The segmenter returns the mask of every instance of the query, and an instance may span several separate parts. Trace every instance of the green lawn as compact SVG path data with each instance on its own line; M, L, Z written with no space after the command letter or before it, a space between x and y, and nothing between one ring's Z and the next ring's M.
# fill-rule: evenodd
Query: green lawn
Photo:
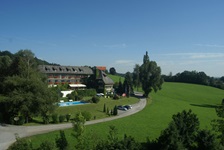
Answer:
M138 113L128 117L108 122L92 125L86 126L86 133L89 137L92 135L98 139L107 137L109 128L110 125L114 125L117 127L120 138L125 134L133 136L137 140L141 142L145 142L147 137L154 139L158 137L162 130L166 128L171 120L172 119L172 115L185 109L186 110L192 109L193 113L197 114L200 121L201 128L206 128L211 129L210 122L211 124L211 120L217 118L214 107L220 104L222 99L224 98L224 91L222 90L210 87L191 84L175 83L164 83L162 90L156 93L150 94L151 98L148 102L146 108L142 111ZM47 133L49 134L38 135L31 138L35 145L36 146L40 144L40 142L50 138L47 137L51 137L54 141L55 136L59 134L58 130L57 132ZM74 139L71 135L72 129L66 131L66 135L70 143L72 143L71 147L75 146L74 145Z
M124 80L124 77L120 77L122 76L108 74L108 78L109 77L115 82L119 82L121 79L122 84Z
M107 106L105 107L110 109L109 110L113 109L115 105L119 105L132 104L137 103L139 101L138 99L133 97L127 98L122 98L118 100L114 100L111 98L107 98L101 97L100 100L100 102L96 104L95 103L82 105L73 106L59 107L56 111L57 114L71 114L73 118L78 112L86 111L90 112L92 116L92 120L93 119L95 115L96 120L97 119L108 117L109 116L105 114L107 113L103 113L104 104Z

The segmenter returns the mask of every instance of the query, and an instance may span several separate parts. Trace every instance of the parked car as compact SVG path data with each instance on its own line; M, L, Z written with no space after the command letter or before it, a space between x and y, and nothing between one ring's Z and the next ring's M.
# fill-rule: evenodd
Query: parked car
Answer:
M132 106L130 105L124 105L126 106L122 106L125 107L128 111L128 109L132 109Z
M100 97L105 95L102 93L97 93L96 95Z
M119 105L118 107L117 105L117 109L127 111L127 108L123 106Z

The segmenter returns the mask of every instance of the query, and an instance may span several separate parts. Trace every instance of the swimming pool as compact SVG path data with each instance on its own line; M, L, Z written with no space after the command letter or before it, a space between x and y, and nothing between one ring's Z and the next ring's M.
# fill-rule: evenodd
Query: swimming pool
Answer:
M73 101L71 102L61 102L57 104L61 107L64 106L71 106L76 105L89 104L87 102L77 101Z

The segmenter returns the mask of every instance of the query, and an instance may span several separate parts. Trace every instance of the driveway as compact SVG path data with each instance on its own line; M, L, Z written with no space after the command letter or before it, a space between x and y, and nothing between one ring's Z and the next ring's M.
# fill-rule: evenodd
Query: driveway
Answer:
M0 150L6 150L11 144L15 142L15 134L18 134L20 138L21 137L25 137L43 133L51 132L52 131L70 128L72 128L72 123L67 123L65 124L46 125L34 126L22 126L4 125L0 125ZM140 101L137 103L132 105L133 108L127 111L122 111L118 110L118 115L116 116L102 119L96 120L87 121L85 124L85 125L89 125L99 123L113 120L131 115L136 113L142 110L146 105L146 99L144 98L140 98Z

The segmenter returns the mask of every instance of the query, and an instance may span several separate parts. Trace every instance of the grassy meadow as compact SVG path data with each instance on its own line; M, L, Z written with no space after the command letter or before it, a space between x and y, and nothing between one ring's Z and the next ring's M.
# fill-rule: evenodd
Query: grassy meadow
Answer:
M107 138L108 133L110 125L114 125L118 130L119 135L121 138L125 134L133 136L137 141L141 142L145 142L147 137L151 139L155 139L160 135L161 131L167 127L172 118L172 115L183 110L187 110L191 109L198 116L200 123L200 128L202 129L206 128L211 130L211 126L210 124L212 120L217 118L215 110L215 107L221 103L221 101L224 97L224 91L222 90L206 86L196 85L192 84L176 83L164 83L162 90L156 93L152 93L145 109L138 113L127 117L107 122L91 125L86 126L86 133L89 137L93 136L94 139ZM58 131L53 132L41 135L38 135L28 138L32 140L35 145L33 146L39 146L40 143L45 140L55 139L56 135L60 135ZM75 144L74 139L71 135L73 129L65 130L66 136L72 148Z
M104 118L109 116L107 114L103 112L104 104L105 104L107 109L111 110L113 109L115 105L124 105L137 103L139 101L138 99L133 97L129 98L122 98L118 100L114 100L111 98L107 98L101 97L99 103L95 104L95 103L80 105L73 106L69 106L61 107L57 108L56 113L59 114L65 115L67 114L71 114L71 117L75 117L75 115L79 112L86 111L91 113L93 119L95 115L95 118L98 119Z
M119 82L121 79L122 84L123 83L124 79L125 78L117 75L108 74L108 78L109 77L115 82Z

